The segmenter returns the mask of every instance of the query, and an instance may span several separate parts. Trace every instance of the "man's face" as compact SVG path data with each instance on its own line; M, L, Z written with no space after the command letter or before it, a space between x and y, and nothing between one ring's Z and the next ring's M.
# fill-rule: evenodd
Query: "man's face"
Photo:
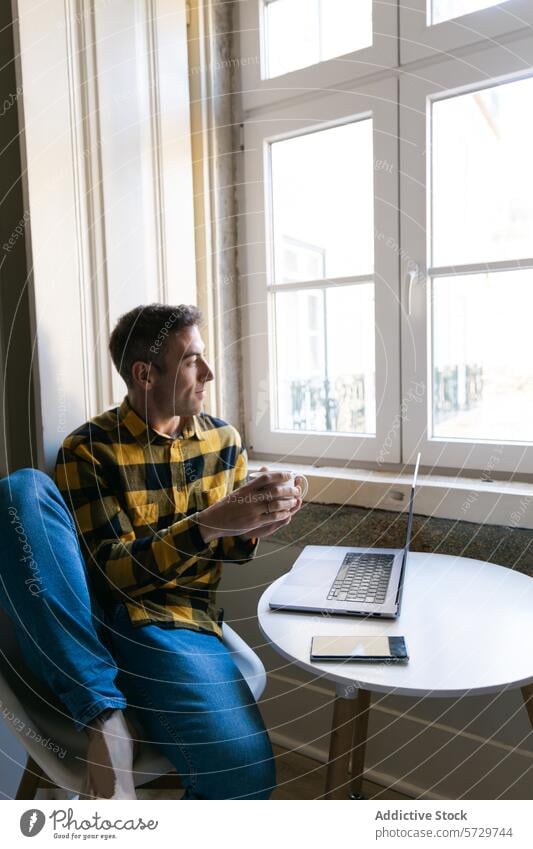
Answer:
M152 402L161 414L172 416L183 416L196 415L201 411L205 393L205 384L213 379L214 375L203 355L205 347L197 326L191 326L169 336L161 364L162 370L156 369L154 385L152 391Z

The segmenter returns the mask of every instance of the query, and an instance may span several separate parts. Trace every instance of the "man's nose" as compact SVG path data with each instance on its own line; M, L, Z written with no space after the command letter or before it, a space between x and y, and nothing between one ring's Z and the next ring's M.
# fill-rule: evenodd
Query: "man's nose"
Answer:
M203 382L208 382L214 379L214 374L209 365L206 361L204 364L204 374L202 378Z

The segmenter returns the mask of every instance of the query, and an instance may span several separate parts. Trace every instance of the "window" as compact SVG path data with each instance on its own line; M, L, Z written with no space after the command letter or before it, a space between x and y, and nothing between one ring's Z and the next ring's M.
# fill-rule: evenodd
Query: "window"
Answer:
M270 78L326 60L348 54L372 44L372 0L360 0L356 3L351 0L264 0L264 25L265 59L264 76Z
M527 165L533 145L533 112L523 106L533 101L533 77L522 80L485 88L473 92L436 101L432 106L431 123L432 140L431 144L432 264L438 266L525 258L532 255L533 211L533 196L530 182L523 179L528 170Z
M372 120L368 118L274 142L270 146L273 261L272 280L275 303L276 371L275 378L278 427L290 430L353 432L375 432L375 358L373 284L368 282L373 273L373 161ZM361 317L364 328L348 351L342 340L353 333L352 322L355 315ZM320 290L306 288L321 281L330 281ZM366 279L358 285L350 285L356 275Z
M373 177L372 120L367 119L274 142L270 145L273 238L274 256L273 282L279 284L373 273ZM293 248L288 251L288 239ZM286 265L288 258L292 267Z
M374 295L372 283L353 286L332 287L320 290L280 291L275 292L275 339L276 349L275 394L277 427L282 430L348 433L375 433L375 358ZM358 316L362 329L348 348L343 340L353 337L353 316Z
M404 288L402 375L404 383L424 386L424 404L413 404L403 435L403 450L408 453L420 447L428 463L454 468L485 469L497 457L497 471L530 471L533 464L533 427L528 420L533 398L533 359L528 355L523 316L533 303L533 205L528 187L533 184L533 166L527 154L533 130L529 109L523 107L533 90L533 72L524 72L525 55L533 67L533 45L529 38L514 41L512 51L496 47L470 53L467 65L451 59L431 65L422 76L401 81L401 218Z
M389 345L399 352L398 287L398 244L397 81L391 80L320 98L309 104L293 105L244 123L245 169L244 179L246 212L241 223L243 245L242 270L247 289L248 393L254 400L248 414L249 449L304 456L328 456L328 442L344 456L371 462L386 441L388 461L399 462L399 428L387 433L399 403L399 355L390 360ZM377 242L388 241L394 248L377 252Z
M500 4L503 0L432 0L430 12L430 24L435 24Z
M399 0L400 10L400 56L402 64L425 57L440 58L446 53L461 47L483 43L487 45L497 43L509 34L523 32L531 28L533 21L533 5L530 0Z
M332 86L379 71L396 62L398 46L397 36L398 18L396 2L385 3L374 0L241 0L237 3L239 38L239 48L235 63L239 74L238 89L243 108L247 110L270 103L277 104L284 98Z
M351 66L357 83L313 89L316 71L331 69L330 60L316 45L298 72L302 87L290 88L289 74L280 72L277 101L269 78L243 97L244 151L240 201L241 263L246 294L248 437L251 452L305 460L388 463L410 462L420 449L427 465L483 471L496 454L498 472L533 471L533 359L529 354L527 322L533 305L533 165L529 152L533 145L533 36L522 33L509 40L509 30L502 24L505 46L482 32L498 24L491 2L428 2L417 6L428 29L455 24L443 16L470 20L475 12L480 29L467 56L437 55L418 73L402 61L403 39L388 58L388 76L373 77L381 46L361 47L371 70L361 80L356 52ZM288 31L276 42L274 27L264 23L264 52L278 50L277 67L296 58L279 55ZM316 24L320 3L305 7ZM515 0L497 6L516 10ZM373 20L380 6L373 3Z
M431 296L432 380L432 433L434 437L502 442L532 442L533 402L533 359L530 352L530 317L533 313L533 269L435 277L432 282Z

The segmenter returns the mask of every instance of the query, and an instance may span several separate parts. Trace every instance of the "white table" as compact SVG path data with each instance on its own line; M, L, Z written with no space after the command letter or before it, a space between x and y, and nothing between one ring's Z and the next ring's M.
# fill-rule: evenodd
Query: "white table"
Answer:
M266 640L279 654L307 671L335 681L336 690L326 784L326 798L346 798L351 775L350 796L360 796L371 692L413 696L448 697L494 693L506 688L520 688L533 726L533 579L510 569L477 560L441 554L410 553L407 565L401 613L397 620L326 615L269 610L269 600L274 588L285 576L281 577L264 592L258 606L259 625ZM343 635L347 634L382 635L401 635L405 637L410 660L408 664L335 662L314 663L309 660L312 635Z

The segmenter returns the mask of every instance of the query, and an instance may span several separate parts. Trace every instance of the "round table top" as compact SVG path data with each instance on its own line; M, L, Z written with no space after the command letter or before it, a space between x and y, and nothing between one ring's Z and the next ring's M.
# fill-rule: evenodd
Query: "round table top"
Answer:
M357 688L402 695L442 697L495 692L507 687L519 687L533 682L533 578L504 567L468 558L440 554L409 553L400 615L396 620L270 610L269 600L274 588L285 576L281 577L263 593L258 606L259 625L265 638L278 653L309 672L337 683L339 692L348 695ZM405 636L409 663L310 662L311 636L351 635Z

